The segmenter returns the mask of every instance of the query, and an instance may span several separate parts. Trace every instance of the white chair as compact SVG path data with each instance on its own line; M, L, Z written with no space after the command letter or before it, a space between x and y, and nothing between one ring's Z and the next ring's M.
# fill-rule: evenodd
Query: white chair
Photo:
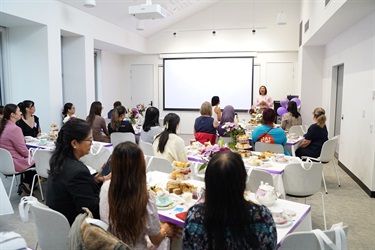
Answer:
M294 125L296 126L292 126L289 130L289 135L293 133L297 136L303 136L305 133L303 129L302 125Z
M293 197L301 198L305 198L305 204L306 202L306 197L312 196L316 193L321 193L323 215L324 223L324 228L326 231L326 222L324 200L323 194L324 193L320 192L321 188L323 165L320 163L308 161L307 162L295 163L291 163L285 166L284 172L282 177L285 191L286 194Z
M34 155L33 157L35 161L36 173L33 178L33 181L30 196L32 196L33 190L35 183L36 178L39 184L40 183L41 177L47 179L48 177L48 172L50 168L49 162L52 155L52 151L46 150L37 150ZM42 201L44 201L44 197L42 187L42 185L39 185Z
M8 150L1 148L0 149L0 173L1 173L6 177L12 176L12 180L9 191L8 196L10 198L12 191L14 183L15 180L18 186L18 182L16 178L16 175L18 175L28 171L34 171L35 169L34 167L26 169L26 170L19 172L16 171L15 168L12 156Z
M255 151L259 152L263 152L268 150L272 152L277 153L284 154L284 149L282 145L278 144L273 144L260 142L256 142L255 145Z
M255 193L258 189L260 185L260 182L263 181L264 183L268 183L269 185L274 186L273 182L273 178L271 174L265 171L256 169L252 169L250 173L248 173L246 186L246 190L250 191L253 193Z
M286 235L286 237L280 242L280 246L279 250L289 250L312 249L323 249L320 244L318 239L313 231L306 231L304 232L294 232ZM335 229L333 229L322 231L328 238L332 243L336 242L337 249L344 250L346 245L346 238L348 231L348 226L344 226L342 229L345 235L340 234L336 234ZM328 244L324 242L324 249L332 249ZM339 240L341 243L341 247L337 246Z
M304 130L304 134L306 134L308 130L308 126L306 125L301 125L302 127L303 132Z
M153 156L154 154L152 144L148 142L140 141L139 142L139 146L142 150L145 156L146 155Z
M123 132L125 133L119 132L112 132L110 136L113 147L114 148L119 144L123 142L130 141L134 143L136 143L136 139L134 134L130 132Z
M204 181L205 170L200 171L198 172L199 169L203 163L199 162L191 162L190 160L191 175L192 179L205 182Z
M42 249L68 249L68 234L70 229L70 225L66 217L62 214L48 207L41 203L37 202L32 202L34 203L30 203L30 207L34 220L36 228L37 234L37 244L35 248L36 250L39 244Z
M341 187L339 176L334 159L335 149L338 142L339 136L336 136L331 139L328 140L323 144L320 156L317 158L302 156L302 159L308 159L319 162L323 164L324 164L328 163L332 161L333 163L339 187ZM324 174L324 172L322 172L322 176L326 194L328 194Z
M109 158L111 155L111 154L110 150L106 147L102 147L98 153L97 151L95 155L90 152L89 154L82 157L81 157L80 161L82 162L86 165L98 171L100 170L104 163L106 163Z
M170 161L164 158L153 156L151 160L150 158L150 161L146 170L147 172L154 171L158 171L170 174L173 170L173 169L172 165Z

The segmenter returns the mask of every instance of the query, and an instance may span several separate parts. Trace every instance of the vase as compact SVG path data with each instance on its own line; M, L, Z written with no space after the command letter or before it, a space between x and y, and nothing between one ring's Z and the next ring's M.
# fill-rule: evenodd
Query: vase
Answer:
M237 141L236 137L231 137L231 139L229 143L228 142L228 147L232 150L236 149L235 148L235 144L236 146Z
M136 121L134 117L130 117L129 120L130 118L130 123L133 125L137 124L136 123Z

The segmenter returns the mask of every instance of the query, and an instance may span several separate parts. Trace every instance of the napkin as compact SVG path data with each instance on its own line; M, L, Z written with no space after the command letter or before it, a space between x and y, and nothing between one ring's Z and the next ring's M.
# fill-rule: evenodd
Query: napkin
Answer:
M187 211L183 211L185 212L178 213L175 215L176 217L184 221L185 221L187 215Z

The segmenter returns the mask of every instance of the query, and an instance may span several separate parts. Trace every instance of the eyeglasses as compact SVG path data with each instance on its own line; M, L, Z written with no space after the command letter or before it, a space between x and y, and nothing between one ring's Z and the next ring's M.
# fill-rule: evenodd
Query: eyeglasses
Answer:
M93 139L86 139L82 141L86 141L92 144L93 143Z

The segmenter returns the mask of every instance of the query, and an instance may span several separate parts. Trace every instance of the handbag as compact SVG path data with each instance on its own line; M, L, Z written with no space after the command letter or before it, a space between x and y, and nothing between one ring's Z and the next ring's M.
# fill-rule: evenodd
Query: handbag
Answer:
M331 239L322 231L319 229L312 230L319 242L320 248L321 250L325 250L325 242L329 247L330 249L335 250L347 250L346 234L342 227L342 223L337 224L339 225L333 225L331 229L334 229L335 233L335 243L333 243Z
M262 138L267 134L268 134L269 131L273 129L273 127L272 127L264 133L259 136L257 140L258 141L260 141L261 137Z

